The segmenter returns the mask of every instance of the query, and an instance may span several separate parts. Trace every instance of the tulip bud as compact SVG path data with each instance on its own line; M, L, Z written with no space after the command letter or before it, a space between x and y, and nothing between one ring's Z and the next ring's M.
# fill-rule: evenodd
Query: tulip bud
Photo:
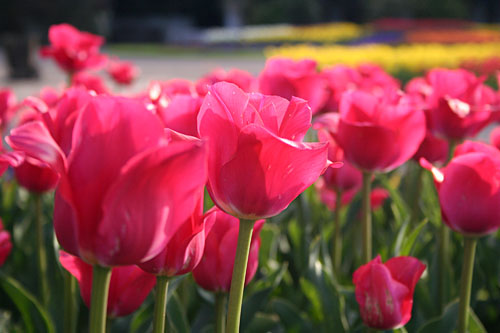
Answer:
M225 213L216 207L214 207L205 214L206 223L213 223L213 227L207 237L203 256L199 264L193 271L193 276L197 284L207 290L229 292L232 278L239 228L240 223L238 219ZM258 265L258 254L261 242L259 234L265 220L259 220L255 222L251 242L245 281L245 285L249 283L256 273Z
M360 267L354 272L353 278L356 299L359 305L361 316L365 324L370 327L383 330L398 328L403 326L410 320L413 301L413 295L415 286L427 266L415 258L404 256L393 258L382 264L380 255L368 263Z

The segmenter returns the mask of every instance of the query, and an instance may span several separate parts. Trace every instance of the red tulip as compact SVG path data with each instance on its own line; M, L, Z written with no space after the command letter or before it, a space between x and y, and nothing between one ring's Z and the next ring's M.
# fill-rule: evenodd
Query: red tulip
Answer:
M500 149L500 126L496 127L490 132L490 141L491 145L492 145L498 149Z
M226 71L220 68L216 69L204 76L196 82L196 90L199 96L204 96L207 94L209 86L219 82L223 81L235 84L241 89L246 92L251 92L256 91L256 80L252 74L246 71L238 69L233 69Z
M389 259L386 263L382 263L379 255L375 259L357 269L354 273L353 278L356 299L359 305L361 316L365 324L370 327L382 330L395 329L403 326L410 320L413 301L413 295L415 286L427 266L415 258L404 256Z
M344 92L351 90L361 90L379 97L381 97L387 93L399 89L400 85L398 81L384 71L383 69L375 65L365 64L354 68L343 65L337 65L322 71L322 76L326 79L330 96L326 106L326 111L338 111L341 97Z
M500 151L494 147L481 143L468 141L456 148L454 156L447 166L439 170L425 160L421 160L422 165L433 172L444 222L453 230L460 233L470 235L485 235L496 231L500 226L500 170Z
M449 144L447 140L435 136L428 130L423 140L414 156L411 158L419 162L420 158L424 158L432 163L438 162L442 163L446 162L448 158L449 148Z
M41 55L47 57L52 57L63 70L72 73L83 70L93 68L97 68L103 65L106 60L106 56L99 53L99 48L104 42L104 38L87 32L83 32L68 24L61 24L57 25L52 25L49 30L49 41L52 44L41 49Z
M426 77L427 89L425 101L429 110L430 122L430 128L433 133L449 140L461 140L465 138L474 136L487 125L490 123L492 115L491 110L496 99L495 92L490 88L483 84L484 78L478 78L472 73L462 69L453 70L441 69L434 69L429 72Z
M18 183L23 187L32 192L41 193L51 190L55 188L59 179L58 173L54 171L52 167L45 165L37 160L27 159L22 164L14 168L15 177Z
M352 191L356 192L362 186L362 173L356 168L344 159L344 152L335 141L334 134L337 130L339 117L338 113L325 113L315 119L314 127L318 132L318 137L321 142L329 142L328 153L328 159L331 161L341 161L343 165L339 168L338 166L329 166L322 176L327 187L334 191Z
M54 224L57 238L64 249L89 263L108 266L137 264L149 260L159 253L184 221L191 215L195 205L195 196L206 183L205 149L199 141L170 142L158 118L148 111L139 101L111 96L95 96L79 113L72 134L73 142L68 158L64 153L41 122L31 122L12 131L8 141L14 149L23 151L29 156L40 160L53 167L62 176L55 195Z
M124 85L129 85L137 78L139 74L139 70L133 63L126 61L122 61L114 59L110 62L108 66L107 71L111 77L116 83Z
M2 88L0 91L0 127L5 128L9 122L15 111L16 99L15 94L8 88Z
M197 284L207 290L229 292L231 283L239 229L240 224L237 218L227 214L215 207L214 207L205 214L204 218L207 224L209 223L214 224L206 239L205 248L202 259L198 265L193 271L193 276ZM250 247L247 269L245 279L245 284L248 284L254 276L258 267L258 255L261 241L259 234L265 220L257 220L254 226Z
M344 151L345 159L361 170L386 172L392 170L401 165L413 156L424 138L426 129L424 113L419 109L414 107L407 98L396 96L380 99L361 91L350 91L343 95L340 106L340 117L335 137L339 145Z
M314 60L306 59L298 61L282 58L272 58L267 61L264 69L259 77L259 91L264 94L269 95L277 95L290 100L295 96L306 100L311 108L313 114L319 112L324 106L327 101L328 95L326 82L322 76L316 71L317 64Z
M205 246L205 240L209 232L212 227L213 219L204 219L202 215L203 213L203 190L199 195L200 199L197 207L194 211L193 215L186 220L175 234L170 240L167 245L157 256L150 260L138 266L147 272L157 275L164 275L170 277L185 274L192 271L198 264L202 257Z
M4 264L12 249L11 237L8 231L4 230L2 221L0 218L0 267Z
M327 165L327 143L301 143L302 139L310 126L311 112L305 101L293 97L290 102L277 96L266 96L258 94L247 94L233 84L221 82L212 86L204 100L198 118L198 128L200 136L207 139L210 151L208 165L209 175L208 190L215 203L223 210L231 215L246 219L255 219L273 216L285 209L291 201L315 181Z
M171 100L167 100L164 106L160 104L156 107L156 112L166 127L183 134L198 137L197 122L197 118L200 108L202 102L201 98L195 97L188 95L180 94L182 95L175 95Z
M138 267L132 265L128 266L116 267L112 268L109 289L109 293L107 307L107 314L112 317L119 317L129 315L140 307L156 283L156 276L145 272ZM93 267L80 259L67 253L60 251L59 259L63 267L76 278L80 286L80 294L85 304L89 307L91 296Z
M98 94L109 94L110 92L109 88L106 85L103 79L99 76L85 71L80 72L76 73L72 76L72 86L81 87L94 92Z

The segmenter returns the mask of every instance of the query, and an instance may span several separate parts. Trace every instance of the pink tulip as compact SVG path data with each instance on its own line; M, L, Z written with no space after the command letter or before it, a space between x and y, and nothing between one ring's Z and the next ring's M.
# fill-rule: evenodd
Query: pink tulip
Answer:
M496 127L490 132L490 144L497 148L498 149L500 149L500 126Z
M238 219L223 212L216 207L214 207L205 214L204 218L207 224L214 224L206 239L205 248L202 259L198 265L193 271L193 276L197 284L205 289L216 292L218 291L229 292L232 278L240 222L239 224ZM254 226L250 247L247 269L245 279L245 284L248 284L254 276L258 267L258 255L261 241L259 234L264 224L264 220L257 220Z
M8 231L4 230L3 224L1 218L0 220L0 267L4 264L12 249L12 246L11 237Z
M335 141L334 134L337 130L339 117L338 113L326 113L316 118L314 127L318 132L318 137L321 142L329 142L328 153L328 159L331 161L342 161L342 167L332 166L328 167L324 174L322 176L327 187L334 191L339 191L343 192L353 190L355 194L360 188L362 183L362 173L356 168L344 159L344 152Z
M142 271L138 266L125 266L112 268L109 289L109 293L107 307L107 314L111 317L117 317L126 316L137 310L144 301L156 283L156 276ZM80 294L85 304L89 307L91 296L93 272L93 267L80 259L67 253L60 251L59 259L63 267L72 275L76 278L80 286Z
M290 102L280 97L246 93L233 84L221 82L212 86L204 100L198 118L198 129L200 136L208 141L209 150L208 165L208 190L213 200L222 210L236 217L255 220L276 215L286 208L298 195L314 182L327 166L327 143L301 143L302 139L310 126L311 112L305 101L294 97Z
M424 138L426 130L424 113L419 109L414 107L411 102L404 96L386 96L383 100L370 94L360 91L350 91L343 95L340 106L340 117L335 137L339 145L344 151L346 160L361 170L373 172L373 171L386 172L390 171L401 165L413 156Z
M158 105L156 109L156 113L160 118L165 126L173 130L189 136L198 136L197 123L197 118L202 102L201 98L189 96L190 95L175 95L172 99L166 102L166 106Z
M430 129L434 134L450 140L460 140L474 136L487 125L491 122L492 115L491 111L496 99L495 92L490 88L483 84L484 78L478 78L472 73L462 69L453 70L441 69L433 69L425 77L425 96L426 107L429 111L430 123Z
M82 87L97 94L109 94L110 92L109 88L106 85L103 79L98 75L83 71L75 73L72 77L72 86Z
M439 198L443 220L451 229L462 234L479 236L495 232L500 226L500 188L500 151L494 147L483 143L467 141L461 145L457 146L454 156L447 166L438 170L425 160L421 160L422 166L432 171Z
M399 328L403 326L410 320L413 301L413 295L415 286L427 266L415 258L403 256L389 259L386 263L382 263L379 255L375 259L357 269L354 273L353 278L356 299L359 305L361 316L365 324L369 327L384 330Z
M232 69L226 72L224 69L218 68L207 74L200 79L196 83L196 90L199 96L205 96L207 93L210 85L223 81L235 84L241 89L246 92L251 92L256 91L257 86L256 78L249 72L238 69Z
M151 259L161 251L183 222L191 215L195 205L195 196L206 183L205 148L199 141L174 142L165 132L159 119L145 108L141 102L125 98L106 96L97 96L92 98L79 113L72 132L72 144L68 158L41 122L30 122L12 131L8 141L14 149L24 151L29 157L45 162L62 176L55 195L54 224L57 238L64 249L91 264L106 266L137 264Z
M266 95L277 95L290 100L295 96L306 100L311 108L313 115L321 111L327 101L328 95L326 83L324 79L317 71L317 64L314 60L304 59L299 61L283 58L272 58L267 61L264 69L259 76L259 91Z
M99 53L99 48L104 42L104 38L87 32L83 32L68 24L60 24L58 25L52 25L49 30L49 41L52 44L41 49L41 55L45 57L52 57L61 68L68 73L72 73L86 69L97 68L105 64L106 56Z
M45 165L37 160L30 159L26 159L22 164L14 168L15 177L19 185L32 192L39 193L43 193L51 190L55 188L59 179L59 175L49 166Z
M381 67L375 65L365 64L354 68L343 65L337 65L323 70L321 74L326 80L329 92L329 98L325 108L331 112L339 110L339 105L342 94L347 91L352 90L361 90L379 97L381 97L387 93L392 92L399 89L400 83L395 79L384 71Z
M170 277L185 274L192 271L198 264L202 257L204 250L206 237L212 227L213 219L204 219L202 215L203 211L203 192L199 192L199 198L198 205L191 216L182 224L177 232L170 240L167 245L157 256L150 260L139 265L140 268L147 272L157 275L162 275Z
M2 88L0 91L0 127L5 128L9 122L12 117L14 112L15 112L16 100L15 94L13 93L11 89L7 88Z
M115 59L110 61L108 66L107 71L111 77L116 83L124 85L129 85L135 80L136 80L139 74L139 70L133 63L126 61L122 61Z

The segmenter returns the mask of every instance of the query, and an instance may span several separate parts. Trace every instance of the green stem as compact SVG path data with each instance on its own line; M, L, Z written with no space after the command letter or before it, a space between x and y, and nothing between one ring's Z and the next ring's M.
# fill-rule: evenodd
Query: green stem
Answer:
M472 281L474 264L475 253L477 242L477 237L465 237L464 242L464 251L462 271L460 289L459 312L458 324L458 332L463 333L467 332L468 323L469 319L469 306L470 302Z
M215 296L215 304L216 316L215 333L225 333L225 324L226 302L226 294L222 292L217 292Z
M48 285L47 274L47 257L44 239L43 227L42 208L42 198L40 194L33 194L35 210L36 238L37 266L38 271L39 289L39 293L41 302L46 309L48 307L49 291Z
M372 258L372 229L371 210L370 197L372 172L363 171L362 198L362 259L363 263L368 263Z
M417 164L417 168L415 176L415 181L414 192L412 202L412 215L411 222L412 220L414 226L418 224L419 218L419 211L420 213L419 204L420 197L421 195L423 182L424 168Z
M342 193L338 188L336 191L336 201L334 215L334 229L332 249L332 254L333 268L338 277L340 273L341 264L342 248L342 238L341 227L340 214L341 204L342 200L341 199Z
M229 297L228 314L226 330L229 333L235 333L239 332L241 310L245 281L248 258L253 228L255 221L241 219L239 225L239 229L236 253L230 291Z
M165 333L166 312L167 302L167 298L169 279L167 276L162 276L157 276L156 291L156 296L154 308L153 331L155 333Z
M439 263L438 270L439 278L438 282L439 288L438 302L439 308L439 312L442 313L447 302L448 298L448 294L446 291L449 284L449 271L450 273L449 261L450 233L448 227L442 222L440 227L439 234L439 246L438 251Z
M64 315L63 322L64 332L70 333L75 332L76 328L77 316L77 305L76 301L78 296L76 294L77 287L76 280L69 272L63 272L64 284Z
M91 294L90 319L89 326L89 332L96 333L106 333L106 320L109 286L111 275L111 268L94 265L93 268L92 289Z

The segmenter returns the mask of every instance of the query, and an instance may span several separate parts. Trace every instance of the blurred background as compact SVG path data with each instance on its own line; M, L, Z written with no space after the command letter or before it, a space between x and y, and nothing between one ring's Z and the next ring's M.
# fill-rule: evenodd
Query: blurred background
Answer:
M463 66L482 71L486 60L489 71L500 67L500 59L490 54L500 54L500 1L496 0L337 0L219 0L215 1L189 0L180 1L168 0L2 0L0 4L0 84L33 91L41 82L32 79L43 78L45 84L56 84L64 78L47 60L41 60L38 55L39 47L47 43L47 32L50 25L67 22L82 30L105 36L107 41L105 51L136 62L142 70L143 80L135 83L140 86L156 75L159 80L177 77L194 79L216 67L231 68L236 67L256 73L263 68L266 56L278 55L300 57L313 56L322 67L347 61L337 55L366 45L391 46L391 49L363 51L362 59L355 60L356 54L347 56L353 66L362 61L376 63L404 78L406 72L420 72L431 66L454 67ZM414 59L412 64L398 63L408 56L397 46L416 45L458 45L474 43L480 56L462 55L458 58L424 65L422 59ZM435 51L419 48L427 58ZM439 49L436 54L449 55L448 49ZM413 55L415 49L405 50ZM315 48L304 50L304 45ZM345 47L340 49L331 49L337 46Z

